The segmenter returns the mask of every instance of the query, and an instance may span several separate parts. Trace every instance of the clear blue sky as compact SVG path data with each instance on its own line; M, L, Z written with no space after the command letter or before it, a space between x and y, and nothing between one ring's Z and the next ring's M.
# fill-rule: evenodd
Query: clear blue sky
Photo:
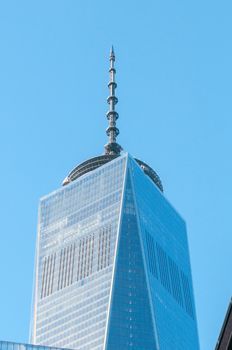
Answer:
M187 221L189 242L200 339L202 350L210 350L214 348L232 291L231 268L232 227L231 223L232 195L231 129L232 125L232 44L231 0L148 0L140 1L72 0L26 1L9 0L0 2L0 137L1 165L0 178L1 188L0 205L1 209L0 262L0 339L26 342L28 338L37 218L38 199L60 186L63 179L75 165L91 156L101 154L106 140L105 129L108 123L105 117L108 76L108 56L110 45L114 43L117 59L118 104L120 136L118 141L127 151L151 165L160 174L167 197Z

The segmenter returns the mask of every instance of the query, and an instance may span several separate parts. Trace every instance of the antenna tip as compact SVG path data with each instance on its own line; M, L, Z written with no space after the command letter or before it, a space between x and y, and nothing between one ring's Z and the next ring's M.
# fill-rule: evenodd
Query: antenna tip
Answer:
M111 58L115 57L114 48L112 44L110 51L110 58Z

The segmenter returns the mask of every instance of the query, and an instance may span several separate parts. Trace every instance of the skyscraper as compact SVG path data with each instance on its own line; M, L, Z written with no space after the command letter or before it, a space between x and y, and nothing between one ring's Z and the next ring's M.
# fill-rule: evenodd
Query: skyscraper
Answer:
M41 199L39 209L38 237L36 251L36 271L34 293L34 311L32 323L32 343L83 350L117 350L121 349L152 350L197 350L199 346L186 229L184 221L163 195L163 188L159 177L148 165L124 152L117 142L119 131L116 126L118 114L114 108L117 102L114 61L115 56L112 48L110 55L109 109L107 116L109 123L107 130L109 141L105 147L105 154L88 160L76 167L64 180L63 187Z

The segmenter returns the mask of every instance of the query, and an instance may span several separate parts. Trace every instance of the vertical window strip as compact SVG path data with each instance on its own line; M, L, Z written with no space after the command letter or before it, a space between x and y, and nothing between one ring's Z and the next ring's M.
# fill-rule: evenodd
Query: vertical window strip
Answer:
M105 229L105 237L104 252L104 259L103 266L105 269L106 265L107 258L107 254L108 248L107 250L108 242L108 230Z
M44 294L44 298L47 294L47 290L48 278L48 274L50 263L50 256L48 256L47 261L46 271L45 278L45 283Z
M79 241L79 249L77 249L77 253L76 255L75 243L65 248L61 249L59 263L57 287L57 291L71 285L73 282L73 276L75 265L77 260L77 280L83 279L88 276L92 273L93 266L94 246L94 236L90 236ZM53 287L55 275L56 253L44 258L42 270L42 279L40 297L42 298L50 295L53 291Z
M86 276L89 276L90 265L90 261L91 247L91 243L92 237L90 236L88 240L88 250L87 263Z
M84 269L83 278L87 277L86 276L87 270L87 263L88 247L88 238L89 237L85 238L84 242L85 242L84 258L84 263L83 266L84 264Z
M190 287L188 277L180 270L175 262L169 257L158 243L154 241L153 237L146 231L146 241L148 256L148 264L150 272L158 279L158 272L159 270L160 279L161 283L165 288L174 298L180 306L185 307L186 312L194 319L194 313L192 300ZM158 259L158 268L156 263Z
M53 265L52 276L51 283L50 294L52 294L53 290L54 276L55 269L56 257L56 253L54 254Z
M48 274L48 279L47 288L47 292L46 296L48 296L50 293L51 275L52 268L53 262L53 253L50 257L50 264Z
M181 271L181 276L183 292L184 296L185 303L185 307L188 314L193 318L194 318L193 308L191 296L190 290L189 283L187 276L182 272Z
M152 266L153 273L154 277L156 277L158 280L158 270L156 260L156 256L155 247L154 238L150 235L151 242L150 244L151 250Z
M71 283L71 275L72 267L72 263L73 249L74 249L73 245L71 245L70 250L69 262L68 277L68 287Z
M63 249L61 249L60 256L59 270L58 275L58 286L57 290L61 289L60 288L61 274L62 261Z
M107 264L109 267L110 263L110 259L111 247L111 228L109 228L108 237L108 259Z
M63 288L65 288L67 283L68 268L68 264L69 254L70 247L66 247L66 256L64 264L64 277Z
M100 268L100 264L101 250L101 240L102 232L100 231L99 235L98 250L98 261L97 270L98 272Z
M80 243L80 259L79 274L79 280L82 279L82 264L83 258L82 260L83 252L83 242L81 238Z
M77 281L79 281L80 275L80 262L81 248L81 239L79 242L78 252L78 256L77 269Z
M90 244L90 252L89 267L89 275L92 274L92 265L93 249L93 241L94 237L95 236L91 235Z
M64 278L63 287L66 287L67 276L68 264L69 251L69 247L66 247L66 257L64 263Z
M92 275L93 269L93 264L94 250L94 236L92 236L92 242L91 240L92 244L91 242L92 247L91 258L91 263L90 272Z
M179 301L177 287L176 281L177 275L175 270L174 263L170 257L169 257L168 261L169 263L169 267L171 282L172 292L173 296L179 304Z
M153 276L158 279L158 272L156 260L156 256L154 239L146 230L146 240L148 256L148 261L149 269Z
M84 272L83 277L84 279L87 275L87 269L88 253L88 237L85 237L85 244L84 259Z
M152 273L152 264L151 260L152 262L151 256L150 241L150 237L148 236L150 236L146 231L146 241L148 256L148 263L150 272Z
M68 265L67 272L67 281L66 286L69 286L70 284L71 267L71 263L72 251L73 247L71 243L69 251Z
M168 292L171 292L170 285L169 275L167 259L166 253L164 251L158 244L156 244L157 248L159 265L161 282L163 286L167 289Z
M183 302L181 288L180 278L179 274L179 270L175 262L169 257L168 259L171 282L173 296L180 305L183 306Z
M106 254L106 267L109 266L109 261L110 245L110 229L108 226L107 231L107 239Z
M70 262L71 258L72 244L68 249L67 259L66 264L67 265L66 268L66 278L65 287L68 286L69 286L70 270Z
M103 228L102 242L101 255L101 269L105 268L104 267L105 253L105 239L106 241L105 233L105 229Z
M43 267L42 279L41 292L41 299L43 298L43 294L44 288L45 278L46 264L47 259L46 257L44 258Z
M46 289L47 277L47 273L49 261L49 257L50 256L46 257L46 266L44 278L44 285L43 294L43 298L45 297L46 293Z
M80 279L84 278L83 277L83 268L84 252L84 241L82 238L81 245L81 253L80 268Z
M65 247L63 251L62 264L61 276L61 280L60 289L64 288L63 287L64 279L65 267L66 253L66 249Z
M105 268L110 265L110 261L111 245L111 227L107 227L100 230L99 236L98 249L98 258L97 271L101 270L101 269Z
M82 260L81 264L82 266L82 270L81 279L85 278L84 277L85 267L85 262L86 246L86 241L84 237L82 240Z
M104 232L105 230L105 235L104 248L104 252L103 256L104 256L103 264L103 268L104 268L106 267L107 255L108 237L108 231L105 227Z
M89 243L90 237L87 237L86 240L86 251L85 266L85 277L89 276L88 275L88 267L89 251Z
M103 267L103 258L104 246L105 234L104 229L102 233L101 248L101 258L100 269L104 268Z
M77 268L76 275L76 280L78 281L89 276L93 272L95 236L92 234L87 237L84 237L79 240L77 248L75 243L60 250L58 274L57 289L58 291L72 284L73 282L73 275L76 267ZM110 228L102 229L99 234L98 251L98 257L97 270L103 269L110 264ZM41 291L41 295L50 295L53 291L53 283L55 271L55 253L46 259L46 265L44 261L43 267Z
M72 260L71 271L70 284L74 283L73 282L74 265L75 259L75 249L76 247L74 242L73 247Z
M105 252L106 236L106 232L104 228L103 230L103 235L102 250L102 265L101 263L102 269L106 266L104 266L105 260Z

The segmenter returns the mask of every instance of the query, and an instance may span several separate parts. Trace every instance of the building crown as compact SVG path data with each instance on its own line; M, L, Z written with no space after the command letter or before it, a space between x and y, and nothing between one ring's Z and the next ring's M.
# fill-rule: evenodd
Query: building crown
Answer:
M116 122L119 116L115 109L115 107L118 101L117 97L115 95L115 90L117 86L115 79L116 70L114 66L115 59L115 55L114 50L112 45L110 52L110 67L109 71L110 75L110 80L108 84L109 90L109 96L107 99L109 106L109 110L106 115L109 122L109 125L106 131L107 136L109 137L108 142L105 146L105 154L87 160L76 166L68 175L63 181L63 185L66 185L70 183L85 174L96 169L101 166L111 161L120 156L122 148L116 141L117 137L119 134L119 130L116 126ZM141 160L134 158L137 163L143 171L156 185L163 193L163 187L160 179L156 172L147 164Z

